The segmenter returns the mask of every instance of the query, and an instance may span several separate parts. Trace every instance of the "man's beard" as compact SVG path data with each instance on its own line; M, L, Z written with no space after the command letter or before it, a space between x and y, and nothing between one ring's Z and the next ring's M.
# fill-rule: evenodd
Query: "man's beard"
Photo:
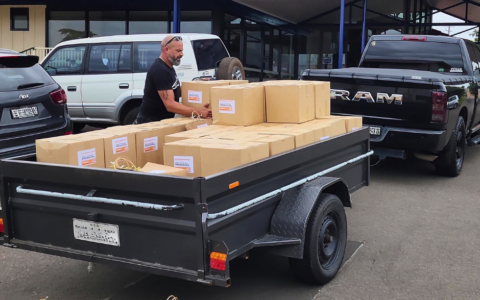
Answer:
M168 58L172 65L177 66L179 66L181 62L181 59L178 59L178 60L174 58L170 57Z

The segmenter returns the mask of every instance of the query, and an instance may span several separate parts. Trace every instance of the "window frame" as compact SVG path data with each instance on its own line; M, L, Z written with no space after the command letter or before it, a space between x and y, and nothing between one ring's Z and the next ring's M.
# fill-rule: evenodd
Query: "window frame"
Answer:
M467 42L466 44L467 50L467 52L470 58L470 61L472 65L472 70L474 75L479 72L478 71L480 68L480 64L479 66L480 61L480 57L476 57L479 55L477 53L475 44ZM476 66L476 70L475 68L473 64L477 65ZM473 58L472 56L473 54Z
M59 47L53 51L51 53L41 64L42 68L48 73L48 72L49 71L45 70L45 66L56 53L64 49L71 48L81 47L85 47L85 51L82 60L82 64L80 70L80 72L75 74L62 74L50 75L53 76L75 76L84 75L85 73L85 67L87 56L90 50L90 44L76 44L72 45L67 45L60 47Z
M11 7L10 10L10 31L30 31L30 26L29 12L30 12L28 7ZM15 22L14 17L18 15L25 15L25 11L26 12L27 22L27 28L25 29L18 29L14 27Z
M133 43L131 42L117 42L113 43L95 43L89 44L86 55L84 63L83 75L105 75L124 74L128 74L133 73L133 67L132 65L130 69L131 70L125 70L119 71L117 67L117 71L111 72L95 72L89 71L90 59L92 48L98 46L118 45L120 46L119 55L117 58L119 63L122 47L124 45L130 45L132 50L130 55L132 60L132 64L133 66L133 58L134 60L133 51Z

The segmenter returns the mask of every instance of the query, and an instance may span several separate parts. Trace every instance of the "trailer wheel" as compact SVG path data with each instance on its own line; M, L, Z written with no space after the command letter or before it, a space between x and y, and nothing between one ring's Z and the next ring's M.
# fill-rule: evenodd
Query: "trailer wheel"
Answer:
M244 80L245 78L245 73L244 68L242 64L238 58L232 57L227 57L222 60L219 65L218 70L218 79L221 80Z
M460 116L457 121L456 126L452 134L449 143L445 146L446 152L442 155L447 155L446 159L449 163L445 165L441 164L436 164L435 166L437 174L450 177L455 177L459 176L462 170L465 156L466 140L466 128L464 119Z
M324 285L331 281L337 274L342 264L345 252L347 241L347 225L346 216L343 204L337 196L330 194L322 194L319 199L310 217L306 232L305 241L304 255L303 259L296 259L290 258L290 266L293 273L296 278L306 283Z

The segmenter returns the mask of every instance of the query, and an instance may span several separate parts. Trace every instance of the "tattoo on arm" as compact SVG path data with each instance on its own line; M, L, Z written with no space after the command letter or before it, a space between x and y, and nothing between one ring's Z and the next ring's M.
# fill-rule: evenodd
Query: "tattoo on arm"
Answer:
M168 99L168 92L165 90L161 90L163 91L159 91L159 94L162 100L164 100L164 101Z

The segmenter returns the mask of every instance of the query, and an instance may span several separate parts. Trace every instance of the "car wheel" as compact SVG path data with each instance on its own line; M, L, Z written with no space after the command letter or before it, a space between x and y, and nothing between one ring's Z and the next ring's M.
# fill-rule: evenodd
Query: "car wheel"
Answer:
M465 156L466 140L466 127L464 119L460 116L457 121L455 128L453 132L442 156L445 156L439 158L439 161L447 161L447 164L435 164L436 171L439 175L451 177L455 177L459 176L462 170Z
M346 216L343 204L337 196L330 194L322 194L319 199L308 223L305 239L304 255L303 259L296 259L290 258L290 266L293 273L296 278L304 282L312 284L325 285L335 277L342 265L347 243L347 225Z
M123 120L122 124L125 125L132 125L136 119L140 109L140 107L136 107L132 109L126 114L126 115Z
M73 125L73 133L76 134L81 132L86 126L86 124L84 123L78 123L74 122Z
M242 64L238 58L232 57L227 57L222 60L219 65L218 70L218 79L221 80L244 80L245 78L245 73L244 68Z

